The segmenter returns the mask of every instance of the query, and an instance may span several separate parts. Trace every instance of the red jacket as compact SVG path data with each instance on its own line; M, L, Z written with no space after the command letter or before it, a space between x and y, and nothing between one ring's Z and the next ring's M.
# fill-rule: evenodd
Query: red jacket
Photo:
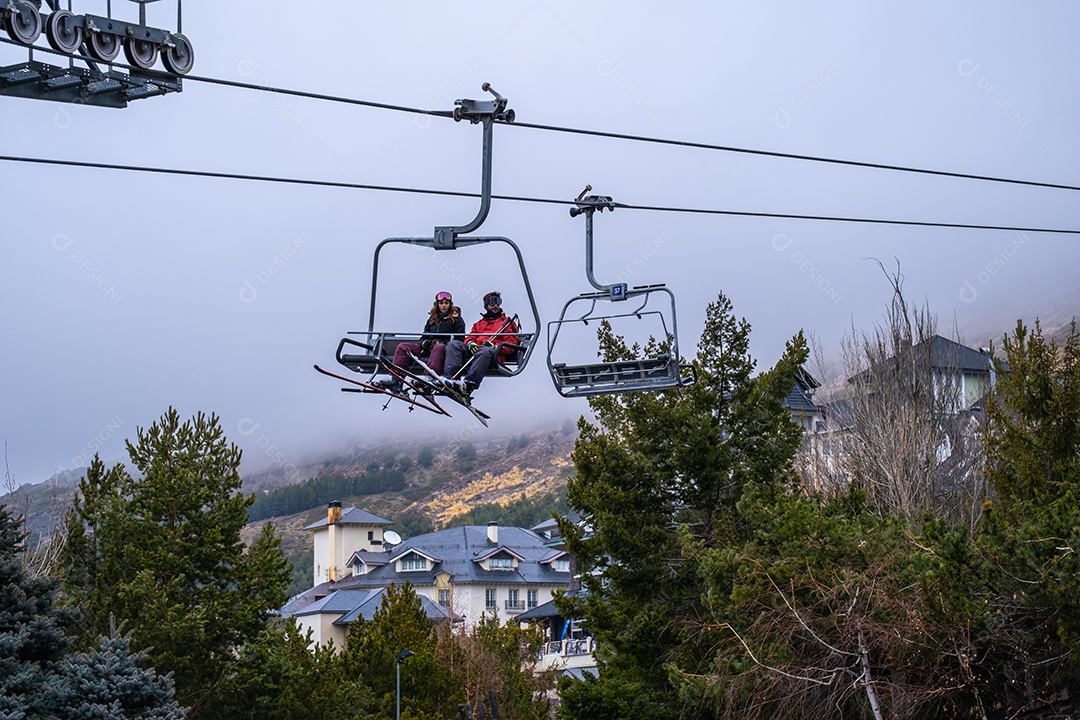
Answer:
M466 346L471 342L482 344L486 341L490 341L494 346L504 342L517 344L518 340L517 334L519 329L515 321L509 320L505 313L501 314L493 319L483 316L473 324L470 333L465 340ZM511 347L503 347L498 358L500 362L505 362L516 351Z

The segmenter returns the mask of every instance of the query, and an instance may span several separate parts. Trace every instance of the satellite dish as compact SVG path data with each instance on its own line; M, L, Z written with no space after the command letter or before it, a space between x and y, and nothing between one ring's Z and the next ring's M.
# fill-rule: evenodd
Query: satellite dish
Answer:
M401 536L396 532L392 530L388 530L384 532L384 543L392 545L400 544L402 540Z

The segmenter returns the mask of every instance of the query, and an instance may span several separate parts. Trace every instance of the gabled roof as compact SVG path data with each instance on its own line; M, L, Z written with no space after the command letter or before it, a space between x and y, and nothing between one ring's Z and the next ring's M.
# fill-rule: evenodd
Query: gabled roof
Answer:
M393 521L382 518L361 509L354 507L350 507L342 510L341 518L335 524L374 525L382 525L386 526L393 525ZM329 526L328 517L324 517L319 520L304 527L305 530L312 530Z
M818 413L819 409L812 399L813 391L821 385L804 369L799 368L795 375L792 388L782 403L791 413L804 415Z
M347 564L352 566L358 560L369 566L375 566L384 565L390 561L388 551L381 552L363 551L356 551L350 557Z
M515 558L520 562L524 562L526 560L522 556L506 546L500 545L500 546L492 549L487 552L482 552L478 554L473 558L473 562L480 562L501 553L505 553L510 555Z
M568 581L566 574L557 572L552 568L538 562L550 555L550 549L545 546L545 539L531 530L514 527L498 527L498 544L490 543L487 526L459 526L408 539L394 549L393 558L398 558L409 552L416 552L429 559L438 560L437 564L427 570L397 572L394 562L376 568L363 575L345 578L335 583L335 588L354 587L378 587L409 582L415 585L432 584L436 575L442 572L448 573L453 583L498 583L566 585ZM516 555L520 560L515 570L486 570L476 559L489 556L501 548Z
M421 549L416 547L405 547L407 548L401 549L390 557L390 562L394 562L409 555L418 555L425 558L434 564L438 564L442 562L441 558L425 552Z
M559 558L569 554L567 551L559 549L551 549L550 552L538 561L543 564L550 563Z

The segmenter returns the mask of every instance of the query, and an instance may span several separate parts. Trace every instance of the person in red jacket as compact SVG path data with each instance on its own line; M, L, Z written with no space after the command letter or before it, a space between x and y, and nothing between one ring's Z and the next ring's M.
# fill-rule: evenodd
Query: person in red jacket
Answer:
M494 291L486 294L483 298L485 313L473 326L463 341L454 339L447 345L444 370L446 376L453 378L464 369L464 375L461 379L461 390L467 398L481 383L489 369L496 360L506 362L514 353L516 348L505 346L500 347L501 343L517 343L519 329L516 323L506 315L502 308L502 298L500 292Z

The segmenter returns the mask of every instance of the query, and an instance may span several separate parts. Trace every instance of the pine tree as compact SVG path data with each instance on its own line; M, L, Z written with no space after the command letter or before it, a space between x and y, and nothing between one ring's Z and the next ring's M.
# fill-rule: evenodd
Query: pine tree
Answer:
M283 604L289 575L273 530L267 530L247 553L239 536L253 498L240 492L240 450L226 440L216 417L200 414L182 423L177 412L171 409L127 446L136 476L117 466L107 472L96 458L80 487L75 509L69 520L66 587L74 604L87 609L86 637L106 636L112 619L129 629L135 650L148 650L159 671L173 674L178 701L191 708L191 718L215 717L216 697L225 684L239 648L259 638L271 611Z
M597 639L600 678L562 684L560 715L567 718L679 717L683 705L670 678L680 672L700 673L710 660L709 648L695 639L690 620L701 616L703 596L718 589L706 587L690 550L698 546L725 546L739 541L748 533L737 506L749 488L766 497L791 489L795 479L792 463L802 433L781 403L792 387L795 370L806 360L807 350L801 334L791 341L777 367L754 377L755 363L748 352L750 324L733 316L731 302L722 294L707 309L705 326L694 363L698 380L693 386L673 391L605 396L589 400L598 424L579 422L580 434L573 456L579 474L568 485L567 505L582 515L583 527L560 522L571 552L579 562L587 595L584 599L564 598L561 607L566 616L582 617ZM652 340L645 348L629 347L605 325L600 334L605 361L626 359L665 351L665 341Z
M364 709L377 717L388 718L394 716L396 701L397 653L408 650L414 653L401 664L401 700L402 716L413 718L436 717L453 717L459 698L449 670L438 661L438 638L431 621L424 611L420 600L410 585L389 587L372 619L358 618L351 626L346 640L345 657L346 674L350 677L359 678L372 692L373 702Z
M1060 695L1061 689L1080 687L1080 667L1074 659L1080 650L1080 471L1080 336L1074 323L1063 347L1045 338L1037 321L1032 332L1021 323L1004 343L1006 364L997 362L997 392L988 409L987 454L989 459L988 476L995 494L987 506L986 530L980 543L986 557L990 585L985 595L994 620L988 639L986 678L1008 708L1032 707Z

